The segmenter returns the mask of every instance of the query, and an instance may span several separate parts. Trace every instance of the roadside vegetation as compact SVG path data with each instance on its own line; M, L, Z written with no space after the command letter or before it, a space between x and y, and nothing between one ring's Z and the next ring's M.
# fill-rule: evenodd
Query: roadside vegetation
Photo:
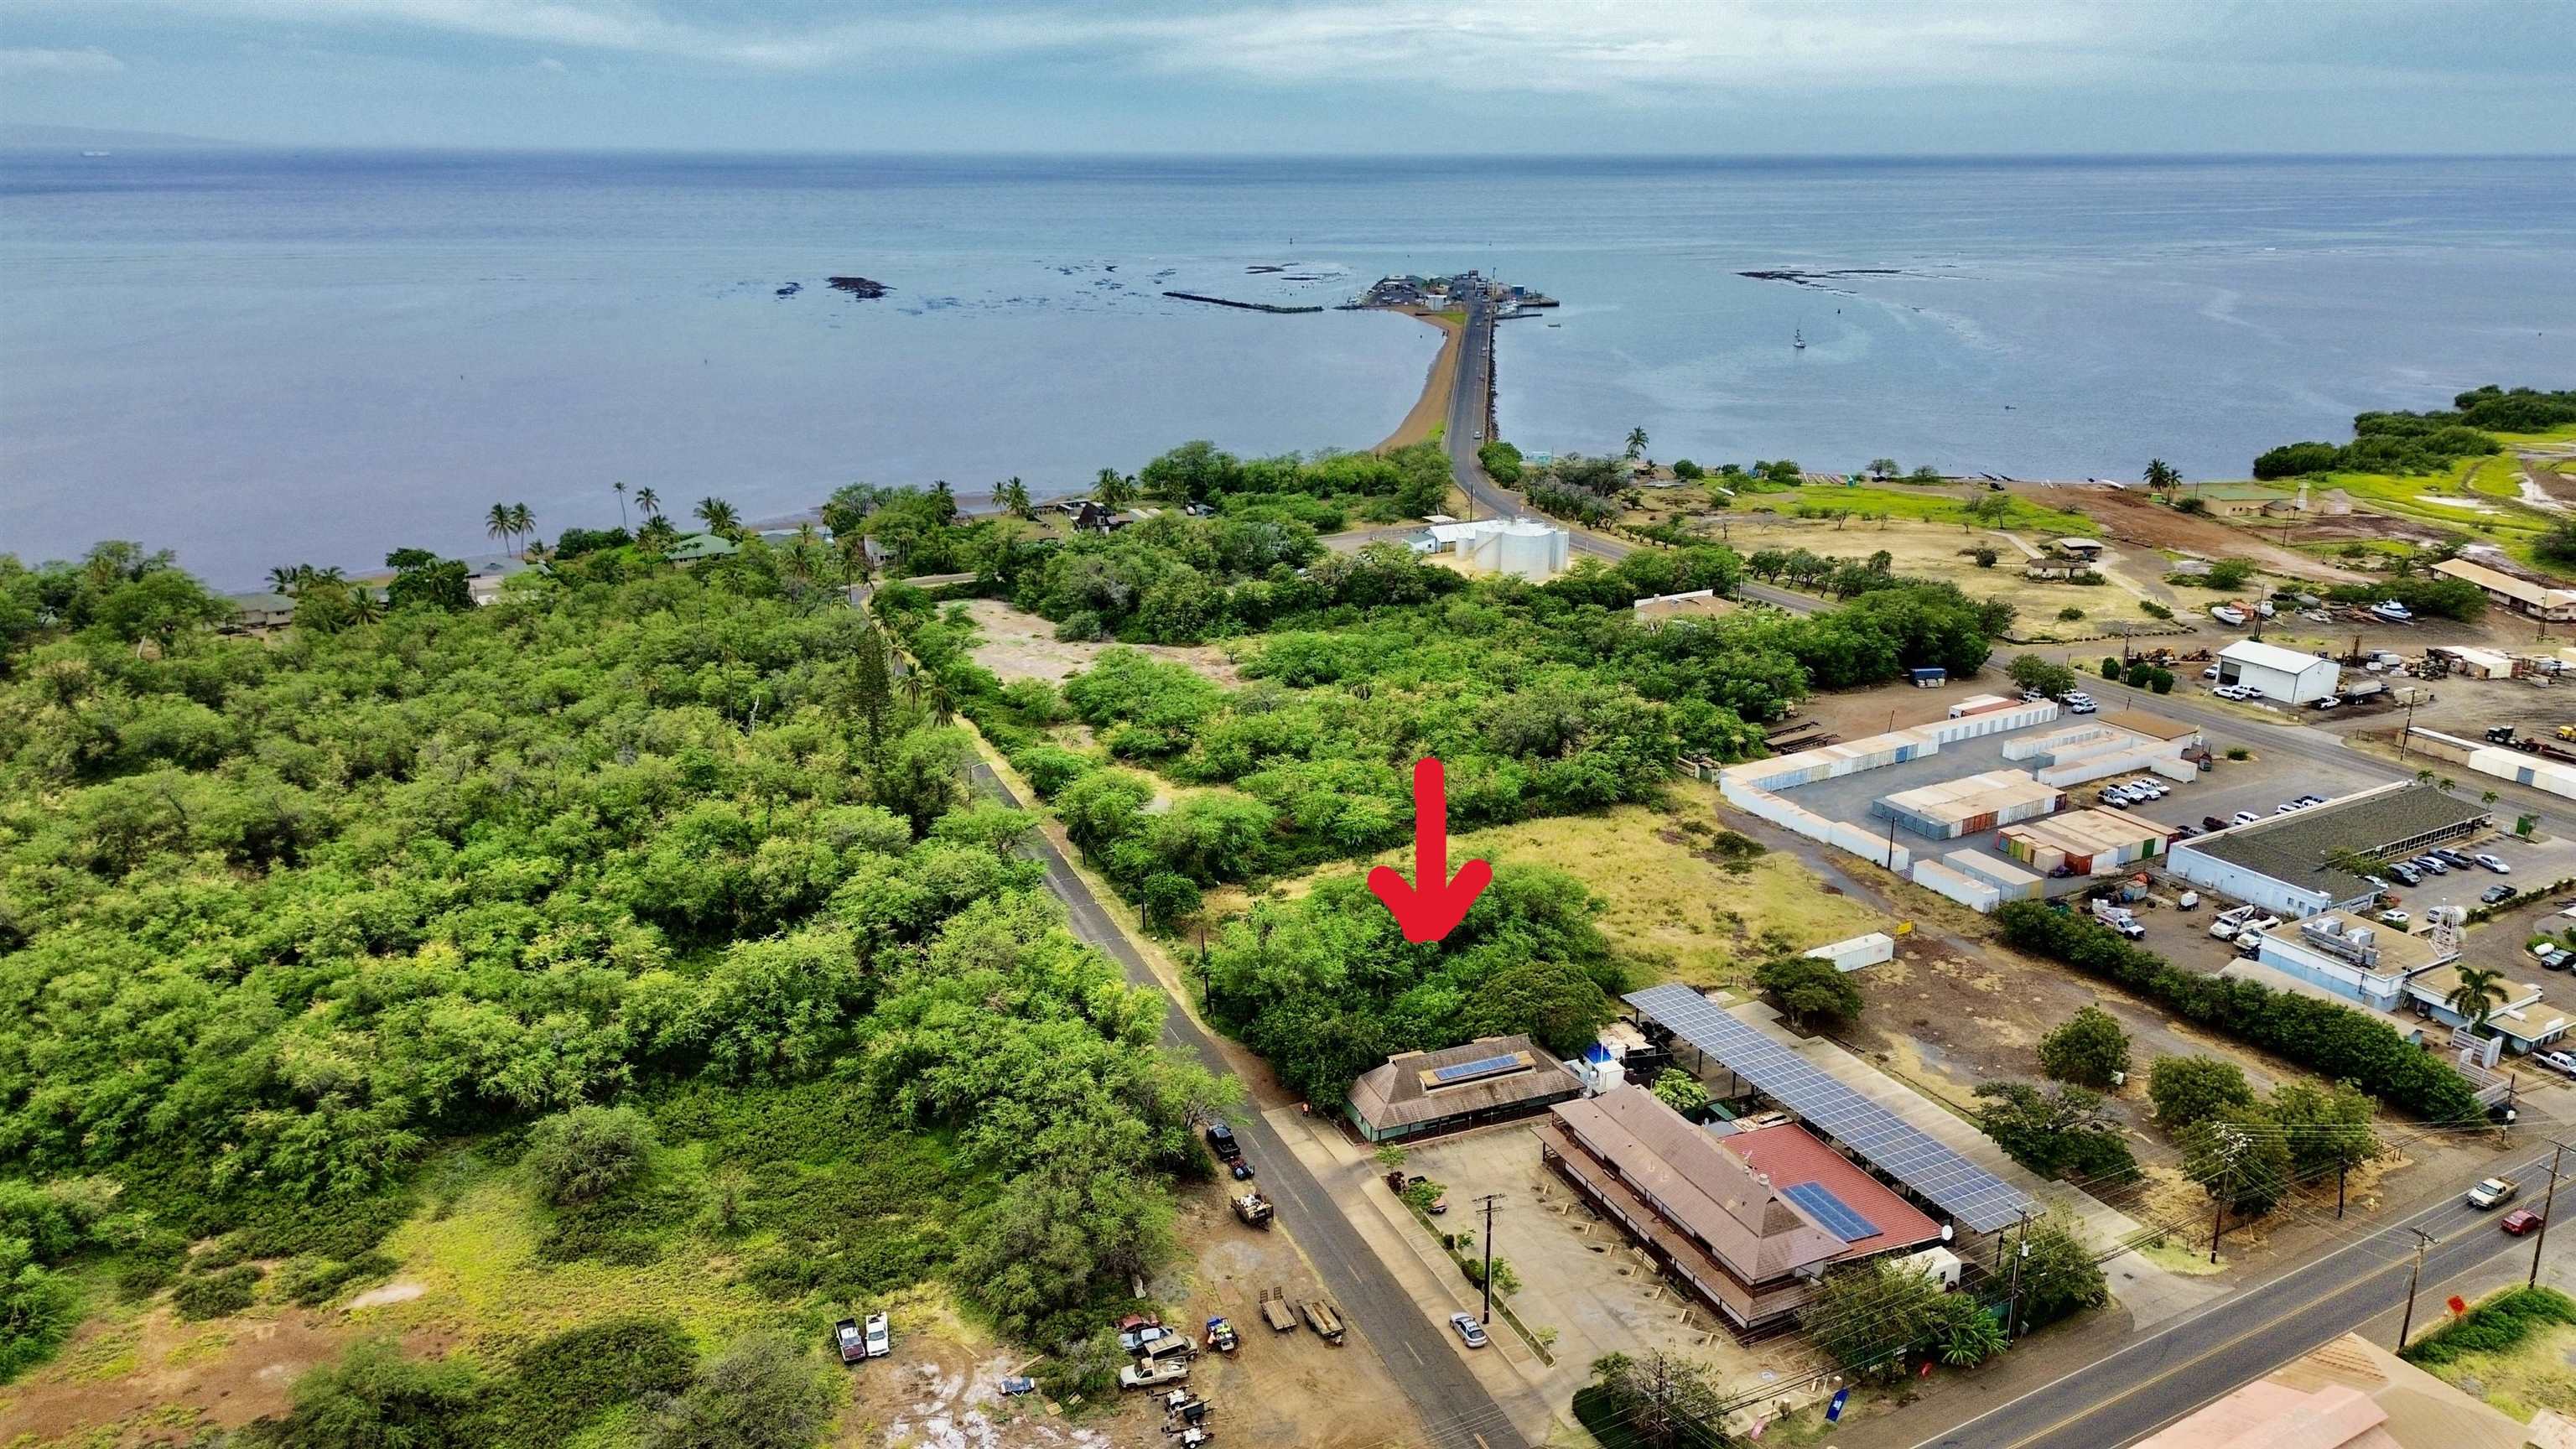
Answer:
M918 691L897 688L877 629L758 541L685 573L630 545L547 561L486 608L410 602L370 621L252 641L199 627L227 611L164 557L124 544L41 570L0 562L0 1138L0 1372L41 1362L86 1311L167 1294L181 1316L223 1315L260 1302L324 1303L394 1271L387 1238L432 1205L431 1178L459 1168L508 1182L542 1222L540 1257L625 1272L676 1259L764 1298L798 1330L911 1284L939 1284L994 1330L1045 1349L1086 1334L1170 1248L1170 1181L1205 1171L1188 1119L1225 1099L1217 1082L1157 1046L1164 1004L1070 935L1035 866L1010 851L1028 817L966 800L966 741ZM793 1404L801 1354L721 1343L597 1395L668 1394L674 1423L736 1420L727 1396ZM510 1373L357 1356L298 1399L298 1421L432 1399L471 1413L512 1393ZM676 1430L652 1443L752 1443Z

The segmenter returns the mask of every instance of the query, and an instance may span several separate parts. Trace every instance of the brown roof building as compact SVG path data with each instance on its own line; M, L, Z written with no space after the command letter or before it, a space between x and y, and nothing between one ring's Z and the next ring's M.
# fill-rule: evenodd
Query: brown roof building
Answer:
M1560 1103L1538 1129L1543 1158L1599 1211L1616 1221L1666 1269L1737 1327L1756 1327L1789 1316L1806 1303L1827 1266L1938 1240L1938 1226L1851 1163L1794 1125L1746 1133L1739 1151L1713 1132L1690 1123L1643 1088L1623 1087L1597 1097Z
M1400 1140L1528 1116L1581 1094L1582 1083L1526 1035L1485 1038L1441 1050L1400 1054L1357 1078L1346 1096L1346 1114L1364 1138L1372 1142Z

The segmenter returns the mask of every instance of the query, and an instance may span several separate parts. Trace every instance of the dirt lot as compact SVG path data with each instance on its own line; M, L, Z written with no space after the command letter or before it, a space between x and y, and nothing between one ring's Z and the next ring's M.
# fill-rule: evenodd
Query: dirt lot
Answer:
M231 1428L286 1410L286 1386L308 1369L337 1357L350 1335L342 1315L294 1309L257 1312L214 1322L182 1323L164 1305L142 1310L110 1310L91 1317L56 1359L0 1393L0 1444L142 1445L185 1442L205 1428Z
M2256 532L2209 518L2184 513L2150 500L2142 491L2101 487L2018 485L2014 491L2044 506L2080 511L2100 524L2112 538L2151 549L2211 558L2244 557L2263 570L2300 578L2349 582L2359 577L2334 565L2270 542Z
M1057 641L1052 623L997 600L974 599L965 606L982 634L974 658L1005 682L1032 678L1055 684L1088 667L1112 644ZM1233 661L1224 650L1210 646L1130 645L1157 659L1184 664L1223 686L1233 687L1241 681Z

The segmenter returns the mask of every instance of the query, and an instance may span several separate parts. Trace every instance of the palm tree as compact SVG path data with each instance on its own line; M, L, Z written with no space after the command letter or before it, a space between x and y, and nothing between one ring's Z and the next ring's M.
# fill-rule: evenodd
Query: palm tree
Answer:
M487 513L485 520L487 535L497 541L506 541L515 533L514 514L508 505L495 502Z
M513 505L509 511L513 531L524 540L534 534L534 515L528 506L523 502ZM526 545L523 540L520 550L521 558L526 558Z
M953 723L955 699L947 680L943 677L935 677L928 687L927 692L932 720L939 726L945 727Z
M2498 792L2492 789L2488 789L2482 793L2480 799L2482 804L2491 808L2499 802L2500 796Z
M2473 1033L2483 1028L2495 1009L2503 1004L2507 996L2500 970L2460 965L2455 968L2456 984L2443 1003L2462 1016Z
M1113 510L1123 509L1134 500L1136 493L1135 479L1112 468L1102 468L1096 476L1093 498L1101 507Z
M700 500L693 511L709 532L729 537L740 526L737 511L727 502L712 495Z
M638 505L651 517L658 517L660 513L659 497L655 490L648 486L636 490L635 499Z
M360 624L372 624L380 621L384 614L384 607L374 590L365 586L353 586L350 591L352 617L354 622Z
M938 504L938 510L941 522L945 523L954 520L957 510L952 488L945 479L934 480L932 492Z
M649 516L646 523L637 531L638 546L656 553L666 551L679 540L677 531L666 518L657 513Z
M996 502L1014 515L1024 519L1034 518L1034 505L1028 489L1020 478L1015 475L996 488Z
M871 579L871 569L864 535L856 532L840 534L836 541L841 557L844 577L846 585L863 585Z
M2144 476L2145 485L2151 490L2170 491L2182 481L2177 470L2160 458L2154 458L2147 466Z
M905 670L903 689L907 705L916 708L920 707L924 686L921 670L916 666L909 666Z
M1625 438L1626 458L1633 460L1640 458L1644 453L1648 445L1648 435L1645 429L1640 425L1631 428Z
M613 482L613 489L617 495L620 506L621 518L621 529L625 529L628 525L628 519L625 505L626 501L627 485L622 480Z
M275 566L269 571L268 578L273 592L290 596L294 595L312 571L312 566L308 565Z

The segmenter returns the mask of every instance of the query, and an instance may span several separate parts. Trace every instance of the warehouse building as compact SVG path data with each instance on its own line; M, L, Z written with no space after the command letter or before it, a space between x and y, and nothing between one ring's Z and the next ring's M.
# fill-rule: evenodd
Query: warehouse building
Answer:
M2166 869L2193 884L2289 917L2306 917L2330 910L2358 908L2376 897L2379 889L2339 862L2405 857L2488 830L2492 820L2486 807L2423 784L2405 782L2382 786L2318 806L2176 843L2168 853Z
M2492 604L2535 619L2553 622L2576 621L2576 590L2554 589L2461 559L2448 559L2435 564L2432 571L2447 578L2469 583L2481 590Z
M2333 660L2254 640L2241 640L2222 649L2217 657L2218 683L2257 689L2266 700L2299 705L2337 693L2341 669Z
M1346 1115L1369 1142L1399 1141L1525 1117L1581 1094L1582 1084L1561 1062L1524 1035L1483 1038L1451 1048L1398 1054L1355 1080L1346 1098Z

